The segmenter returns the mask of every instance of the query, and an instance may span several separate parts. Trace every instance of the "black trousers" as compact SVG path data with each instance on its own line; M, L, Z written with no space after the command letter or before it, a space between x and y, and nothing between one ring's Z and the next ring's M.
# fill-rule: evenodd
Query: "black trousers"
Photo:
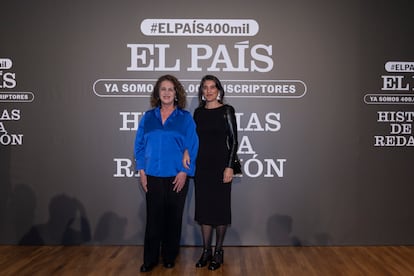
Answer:
M175 177L161 177L147 176L147 183L148 191L146 194L146 212L147 218L144 243L144 265L154 265L158 263L161 250L161 256L164 262L174 262L179 252L180 240L181 236L183 211L188 190L188 178L182 190L178 193L172 190L174 186L172 183Z

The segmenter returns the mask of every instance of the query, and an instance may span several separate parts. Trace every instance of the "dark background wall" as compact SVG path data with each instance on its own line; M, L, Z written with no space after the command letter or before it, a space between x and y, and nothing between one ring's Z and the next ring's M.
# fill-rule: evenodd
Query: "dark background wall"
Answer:
M210 1L206 3L190 1L158 1L156 5L140 1L10 1L2 4L0 59L0 244L142 244L145 222L144 194L133 171L133 144L137 124L141 116L149 107L149 94L156 78L167 73L176 75L188 89L188 109L192 112L197 105L196 86L203 75L210 73L219 77L227 87L227 102L235 107L239 120L240 156L243 160L244 175L234 180L232 197L233 221L226 242L230 245L334 245L413 244L414 216L412 169L414 140L412 132L414 114L414 54L412 50L412 1L294 1ZM202 241L194 219L193 185L191 181L183 222L182 244L197 245ZM209 32L208 24L216 28L226 28L237 22L244 28L232 35ZM187 23L185 34L177 35L173 28L175 23ZM205 30L192 29L196 23L204 24ZM158 32L151 33L152 23L158 23Z

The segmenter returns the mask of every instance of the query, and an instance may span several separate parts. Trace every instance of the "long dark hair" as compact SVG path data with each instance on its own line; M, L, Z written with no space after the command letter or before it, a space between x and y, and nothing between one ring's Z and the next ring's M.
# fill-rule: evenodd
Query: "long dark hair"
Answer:
M199 106L203 106L207 103L205 102L207 101L203 100L203 86L205 81L210 80L215 82L215 84L216 88L219 90L219 95L220 99L218 101L223 104L224 103L224 99L225 93L224 89L220 81L216 76L210 75L206 75L201 79L198 91L198 94Z
M170 81L173 83L176 94L174 104L176 106L179 108L184 109L186 105L186 92L183 86L180 82L175 76L169 75L164 75L160 77L159 78L154 87L154 89L151 95L151 97L150 102L152 107L157 107L161 105L161 102L159 94L160 86L163 81Z

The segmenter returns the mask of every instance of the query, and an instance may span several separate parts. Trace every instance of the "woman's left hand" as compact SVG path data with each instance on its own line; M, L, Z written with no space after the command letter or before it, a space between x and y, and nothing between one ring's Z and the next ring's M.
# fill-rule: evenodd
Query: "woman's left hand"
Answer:
M177 193L181 191L184 186L186 182L187 174L184 172L179 172L176 176L173 182L174 186L173 191L177 192Z
M223 183L228 183L232 181L233 177L233 169L228 167L226 168L225 169L223 175Z

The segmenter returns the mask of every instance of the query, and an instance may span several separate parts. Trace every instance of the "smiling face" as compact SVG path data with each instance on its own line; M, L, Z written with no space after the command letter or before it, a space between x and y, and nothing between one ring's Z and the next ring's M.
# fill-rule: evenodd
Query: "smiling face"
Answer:
M174 105L174 100L176 95L176 91L175 91L173 82L172 82L168 80L165 80L161 82L159 90L159 95L161 103L161 105L165 105L163 106L170 105Z
M219 90L216 86L215 82L212 80L206 80L203 84L202 88L203 94L204 97L207 103L216 101L220 91Z

